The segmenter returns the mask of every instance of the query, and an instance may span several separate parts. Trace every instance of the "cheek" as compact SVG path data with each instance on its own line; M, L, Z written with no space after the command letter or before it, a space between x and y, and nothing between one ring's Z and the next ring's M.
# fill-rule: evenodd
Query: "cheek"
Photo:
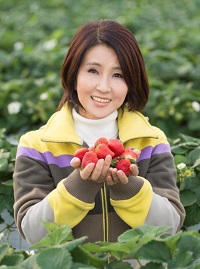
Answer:
M116 95L122 100L124 100L126 97L128 92L128 88L126 84L122 83L120 84L122 85L118 85L118 91L117 89Z
M77 80L77 85L76 83L77 87L77 91L85 91L83 92L89 91L93 84L92 83L91 79L88 79L87 75L85 76L79 76Z

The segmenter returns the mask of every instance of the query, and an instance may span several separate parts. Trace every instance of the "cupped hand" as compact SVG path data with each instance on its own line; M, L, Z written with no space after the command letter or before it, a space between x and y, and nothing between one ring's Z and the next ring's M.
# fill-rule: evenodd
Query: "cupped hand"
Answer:
M105 182L106 180L112 159L113 158L109 155L107 155L105 159L99 159L95 166L95 164L93 163L88 164L84 169L81 169L81 160L78 158L73 158L70 163L70 165L74 168L79 170L80 171L80 175L83 180L91 180L96 182L99 183Z
M129 180L129 179L122 170L118 170L115 168L109 168L109 172L107 176L106 181L107 185L111 186L118 183L127 184ZM131 164L130 167L131 174L129 175L136 176L140 173L139 172L137 165L133 164Z

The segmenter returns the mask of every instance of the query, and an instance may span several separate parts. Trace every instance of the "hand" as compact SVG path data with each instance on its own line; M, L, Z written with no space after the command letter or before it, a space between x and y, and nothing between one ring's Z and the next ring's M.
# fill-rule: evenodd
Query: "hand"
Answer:
M83 180L91 180L96 182L99 183L105 182L110 166L112 159L113 158L109 155L107 156L106 156L105 160L103 159L99 159L95 167L94 163L92 163L88 164L84 169L81 169L81 160L78 158L73 158L70 163L70 165L74 168L79 170L80 171L80 175Z
M106 183L111 186L118 183L127 184L129 180L128 178L122 170L118 170L115 168L110 168L106 179ZM136 176L140 173L139 172L137 165L133 164L130 165L131 174L132 176Z

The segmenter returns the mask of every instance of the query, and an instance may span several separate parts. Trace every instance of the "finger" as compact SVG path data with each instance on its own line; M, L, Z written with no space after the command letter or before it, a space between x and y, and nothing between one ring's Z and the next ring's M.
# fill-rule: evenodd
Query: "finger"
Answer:
M93 180L96 181L99 177L100 179L100 176L102 172L104 164L104 159L99 159L98 162L97 162L95 167L90 177L92 181Z
M81 160L79 158L75 157L71 159L73 160L70 161L70 165L74 168L80 168L81 164Z
M112 159L113 158L109 155L107 155L104 160L104 162L102 170L100 176L101 179L105 179L106 175L107 176L110 166Z
M118 183L119 182L118 173L117 175L118 170L115 168L110 168L110 170L109 170L111 173L112 179L114 184Z
M115 184L114 183L111 175L110 175L106 177L106 181L107 185L111 186Z
M94 169L95 165L94 163L89 163L84 169L80 171L80 175L83 180L85 180L89 179Z
M127 184L129 180L128 179L128 178L123 171L119 170L117 172L118 180L123 184Z
M137 176L139 174L139 170L137 165L133 164L130 165L131 175L133 176Z

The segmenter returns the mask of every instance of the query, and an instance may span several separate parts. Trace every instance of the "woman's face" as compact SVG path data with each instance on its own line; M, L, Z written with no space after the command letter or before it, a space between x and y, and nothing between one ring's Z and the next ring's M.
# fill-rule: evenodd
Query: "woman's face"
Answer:
M76 87L78 98L83 107L79 109L78 113L82 116L86 118L93 119L100 119L105 117L109 115L120 107L123 103L127 94L128 88L126 83L123 77L122 71L115 51L111 48L105 45L99 44L89 49L85 55L80 66L77 76L77 82Z

